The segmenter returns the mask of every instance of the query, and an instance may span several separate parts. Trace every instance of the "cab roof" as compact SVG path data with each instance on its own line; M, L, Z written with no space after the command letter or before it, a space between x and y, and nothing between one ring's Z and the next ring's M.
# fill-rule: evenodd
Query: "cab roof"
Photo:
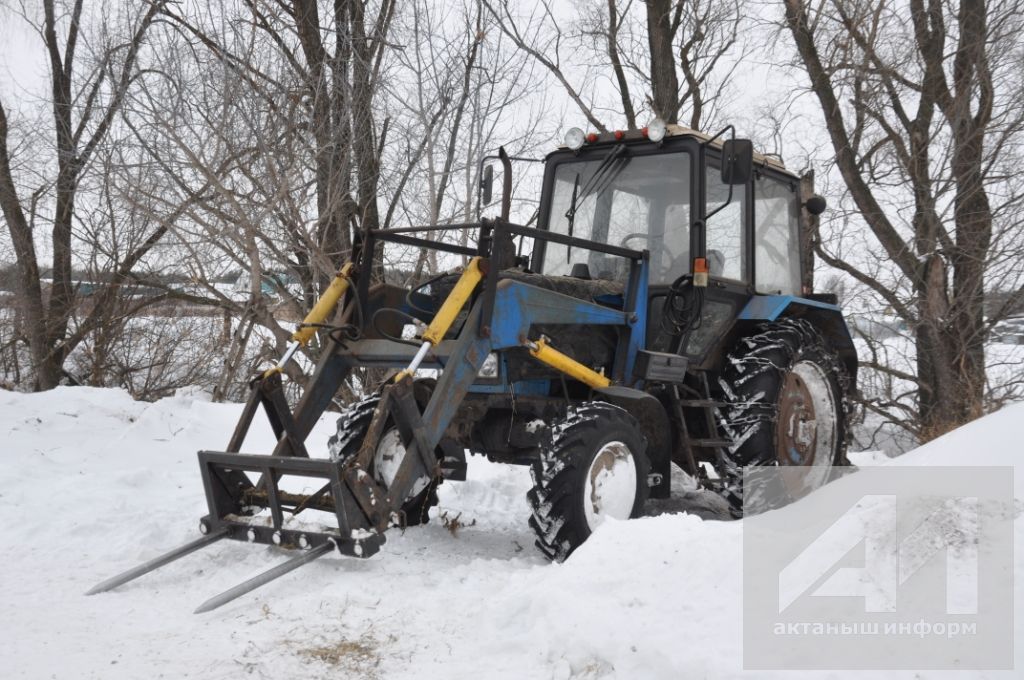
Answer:
M626 130L588 134L584 147L596 144L612 143L617 141L628 142L646 139L647 127L639 130ZM690 136L703 143L709 142L711 135L677 124L666 124L666 137L681 137ZM787 169L778 157L763 154L755 151L753 155L754 163L763 167L767 166L798 179L797 175ZM717 138L710 146L716 149L722 149L723 138ZM558 149L569 149L563 143Z

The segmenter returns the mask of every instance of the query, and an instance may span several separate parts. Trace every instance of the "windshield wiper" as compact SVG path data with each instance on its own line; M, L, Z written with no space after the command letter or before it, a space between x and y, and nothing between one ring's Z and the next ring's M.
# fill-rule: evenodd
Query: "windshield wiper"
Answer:
M599 195L614 181L630 161L626 146L616 146L602 161L580 192L579 187L580 174L577 173L570 205L565 215L568 222L569 236L573 235L574 220L580 204L591 195Z
M576 208L580 179L580 175L577 171L575 178L569 209L566 211L565 216L568 222L568 235L572 238L574 229L574 220L576 212Z

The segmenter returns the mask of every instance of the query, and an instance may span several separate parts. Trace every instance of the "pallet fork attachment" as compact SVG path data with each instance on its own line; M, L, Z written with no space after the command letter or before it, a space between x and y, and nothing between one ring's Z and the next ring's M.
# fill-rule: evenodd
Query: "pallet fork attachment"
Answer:
M290 409L282 391L281 369L299 346L307 343L347 291L354 272L352 265L346 265L301 325L280 362L252 380L250 396L225 451L199 451L198 456L209 512L199 523L204 536L93 587L87 595L111 590L224 538L301 550L296 556L204 602L195 613L208 612L336 549L343 555L368 558L380 549L388 527L400 522L403 501L417 479L440 474L440 464L435 452L438 442L427 437L424 419L413 393L413 375L418 359L383 389L381 399L360 450L352 460L311 459L303 443L316 420L324 410L350 366L340 363L333 344L329 347L295 413ZM421 361L429 349L439 343L480 282L484 274L481 258L472 258L455 290L438 312L417 358ZM408 452L387 489L369 473L377 442L388 422L397 428ZM278 440L272 455L254 455L241 452L249 427L261 405ZM292 518L309 509L332 515L337 530L310 523L287 525L285 512ZM283 477L319 480L312 493L291 493L279 487Z

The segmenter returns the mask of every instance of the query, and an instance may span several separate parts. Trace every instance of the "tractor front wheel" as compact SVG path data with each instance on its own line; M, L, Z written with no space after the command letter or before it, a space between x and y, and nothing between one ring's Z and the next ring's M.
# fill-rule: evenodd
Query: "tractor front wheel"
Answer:
M649 495L648 476L650 466L646 453L647 442L636 420L625 410L604 402L588 402L570 408L564 419L551 425L548 440L531 469L534 485L527 497L532 509L530 524L536 535L536 545L548 559L561 562L589 537L608 518L623 520L639 516Z
M353 404L342 410L337 423L337 433L329 438L329 453L332 460L349 461L357 455L365 438L381 397L375 395ZM389 418L378 443L368 473L387 488L392 484L406 452L398 431ZM438 504L436 488L440 480L432 480L428 477L421 477L414 485L409 496L402 505L405 526L419 525L428 522L430 508Z

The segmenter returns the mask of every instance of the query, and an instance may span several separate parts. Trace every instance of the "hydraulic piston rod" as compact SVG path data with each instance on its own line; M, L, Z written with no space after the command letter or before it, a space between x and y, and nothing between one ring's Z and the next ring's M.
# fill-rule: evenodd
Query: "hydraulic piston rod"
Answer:
M431 348L441 342L479 283L484 275L480 257L473 257L467 265L458 281L442 305L426 330L422 335L423 341L419 349L407 368L398 374L395 379L397 381L408 375L413 375Z
M611 381L605 376L551 347L543 337L535 341L526 340L525 344L531 356L565 374L588 385L593 388L604 388L610 385Z
M275 366L264 373L264 377L281 372L285 366L300 346L306 345L316 332L316 327L327 319L349 287L353 268L353 263L347 263L339 271L323 294L293 334L290 342L284 354Z

